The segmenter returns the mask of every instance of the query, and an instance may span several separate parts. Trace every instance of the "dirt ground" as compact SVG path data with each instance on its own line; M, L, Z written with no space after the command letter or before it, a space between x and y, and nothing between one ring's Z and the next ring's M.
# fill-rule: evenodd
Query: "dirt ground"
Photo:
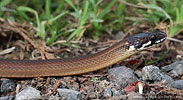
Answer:
M34 27L32 25L25 22L23 23L17 23L0 19L0 58L3 59L35 59L33 60L40 59L51 59L73 57L80 56L84 55L91 54L101 51L109 47L113 44L119 41L114 39L114 35L105 35L101 36L98 40L93 40L89 38L84 38L79 41L71 41L71 43L80 47L81 48L75 48L71 46L67 46L63 45L66 41L62 37L56 42L49 46L45 45L47 44L33 33L35 33ZM20 79L11 79L17 84L16 89L17 90L6 93L2 93L1 96L14 95L29 85L36 88L36 89L40 90L44 97L46 98L52 95L55 95L57 88L66 88L79 90L82 94L83 98L87 99L92 97L96 99L98 95L100 99L106 98L102 96L99 96L103 94L100 94L105 88L99 88L102 80L108 80L108 70L115 66L108 66L110 67L94 72L88 73L81 75L62 77L46 77L42 78ZM151 48L133 56L117 64L118 65L125 65L135 71L140 70L148 63L157 66L161 67L183 59L183 35L180 34L173 38L168 38L166 41L159 45ZM151 90L158 94L164 93L169 95L176 96L183 91L175 89L169 89L160 84L156 85L157 84L150 84ZM136 33L132 32L125 32L123 38ZM6 78L1 78L0 84L1 82ZM100 93L95 95L96 91L99 91ZM182 76L176 79L183 79ZM115 99L113 96L108 98ZM136 28L134 27L128 27L126 28ZM157 29L167 31L160 28ZM85 88L87 85L88 89ZM97 79L97 81L94 80Z

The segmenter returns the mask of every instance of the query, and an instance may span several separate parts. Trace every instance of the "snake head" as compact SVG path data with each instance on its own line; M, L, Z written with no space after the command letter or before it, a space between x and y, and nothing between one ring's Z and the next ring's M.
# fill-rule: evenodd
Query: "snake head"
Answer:
M136 50L142 50L150 47L156 44L158 44L164 41L165 40L167 35L165 34L167 33L161 32L147 32L138 34L135 35L125 39L125 41L129 44L128 47L129 51Z

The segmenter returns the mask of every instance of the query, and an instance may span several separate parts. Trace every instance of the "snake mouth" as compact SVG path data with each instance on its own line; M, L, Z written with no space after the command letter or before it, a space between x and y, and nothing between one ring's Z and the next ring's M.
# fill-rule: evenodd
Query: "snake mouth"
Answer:
M157 44L163 42L166 38L167 37L163 38L155 42Z

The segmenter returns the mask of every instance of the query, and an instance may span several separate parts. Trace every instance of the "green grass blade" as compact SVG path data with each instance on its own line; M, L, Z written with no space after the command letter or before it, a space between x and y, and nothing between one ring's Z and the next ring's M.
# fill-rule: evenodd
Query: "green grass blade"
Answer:
M41 25L40 27L40 22L39 17L37 11L31 8L23 6L20 6L16 9L19 11L23 11L33 13L35 15L37 23L37 27L40 31ZM37 36L38 34L38 36L42 36L41 32L38 32ZM44 36L43 38L45 38Z
M181 23L183 20L183 4L180 9L178 8L176 8L176 23Z
M67 11L61 13L60 14L53 18L47 21L49 21L49 23L51 23L55 21L61 17L67 14L69 12Z
M12 1L11 0L2 0L0 3L0 16L2 16L4 11L7 11L11 9L7 9L5 6L9 3Z
M100 13L99 18L103 18L105 15L111 11L111 9L113 6L118 0L112 0L102 12Z
M100 23L105 21L101 19L100 19L93 19L90 21Z
M161 12L169 19L171 19L170 15L163 9L160 7L155 5L145 4L144 5L144 6L152 9L156 9L156 10Z
M80 23L82 18L81 16L78 9L75 7L71 0L64 0L75 10L75 14L78 19L79 17Z
M51 18L51 9L50 8L51 4L51 0L46 0L45 4L46 3L45 9L46 7L46 12L45 12L48 19Z
M67 41L69 41L77 34L78 34L82 32L82 28L80 27L74 31L68 38Z
M10 3L12 1L10 0L3 0L0 2L0 6L3 7Z
M71 0L65 0L72 8L76 9L74 5Z
M82 16L81 23L80 21L80 26L81 26L85 25L83 24L86 23L86 21L89 15L88 11L89 3L90 2L86 1L84 10Z
M149 65L154 63L158 63L156 62L160 61L165 58L165 57L168 53L170 50L170 48L168 48L168 49L159 59L149 62L148 62L144 65Z
M180 11L180 20L182 23L183 19L183 6L182 4Z
M173 37L182 31L183 31L183 26L179 25L171 25L170 27L170 31L169 36L172 37Z

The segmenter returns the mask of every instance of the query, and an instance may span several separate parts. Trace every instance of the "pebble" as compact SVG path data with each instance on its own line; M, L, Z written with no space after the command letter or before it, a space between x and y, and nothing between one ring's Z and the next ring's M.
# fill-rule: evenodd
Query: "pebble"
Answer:
M178 61L176 62L175 62L169 65L162 67L162 69L161 70L165 72L169 72L167 73L173 77L175 77L183 75L183 61Z
M110 77L110 81L113 81L117 83L117 85L121 86L123 88L130 84L131 84L139 79L135 76L134 71L129 68L125 67L127 66L122 66L120 67L113 68L108 71Z
M115 38L116 40L120 40L124 35L124 32L122 31L120 31L115 34Z
M68 89L59 88L58 90L57 88L57 91L60 96L61 97L63 98L61 99L68 100L82 100L82 96L80 92L74 90Z
M145 100L145 96L144 98L140 93L133 92L129 92L131 93L128 93L128 97L127 100Z
M179 80L172 82L172 87L180 90L183 90L183 80Z
M60 99L62 98L57 95L53 96L52 94L50 97L49 95L49 99L47 98L49 100L62 100Z
M104 91L104 97L111 97L112 96L112 92L110 88L105 88Z
M1 92L4 93L15 91L16 87L16 83L9 79L5 79L5 81L4 79L1 85Z
M162 72L161 71L158 67L152 65L146 66L142 69L142 79L145 81L162 82L168 83L173 82L173 79L169 76L165 74Z
M117 90L113 92L113 96L118 96L122 95L121 91Z
M0 97L0 100L13 100L14 98L14 96L7 96L3 97Z
M135 73L140 79L142 76L142 72L140 70L136 70Z
M25 100L29 99L28 100L32 99L30 100L37 99L41 99L40 91L39 91L36 89L32 87L27 87L29 88L26 88L17 94L16 93L16 97L15 100L24 100L27 99Z

